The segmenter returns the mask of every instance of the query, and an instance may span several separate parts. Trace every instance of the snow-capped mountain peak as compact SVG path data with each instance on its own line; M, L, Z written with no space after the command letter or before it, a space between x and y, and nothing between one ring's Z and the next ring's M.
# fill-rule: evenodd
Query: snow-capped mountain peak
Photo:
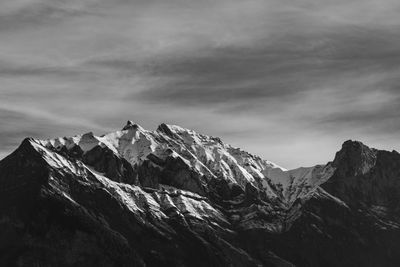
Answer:
M279 198L285 202L291 203L300 197L304 197L314 188L327 179L331 175L334 168L330 167L326 168L320 166L287 170L272 162L268 161L225 143L219 138L206 135L176 125L160 124L155 131L149 131L129 120L121 130L100 136L89 133L72 137L59 138L40 141L43 145L56 151L67 150L80 150L84 155L96 147L103 148L112 151L115 156L123 158L132 165L134 169L138 169L143 164L148 164L160 170L165 169L165 162L171 159L178 159L199 177L203 177L200 182L202 188L212 179L221 179L226 181L230 187L236 185L245 190L247 183L265 193L270 198ZM191 190L189 186L182 189ZM197 185L196 191L200 190Z
M28 138L11 154L0 162L0 242L12 258L0 252L0 265L55 266L62 260L69 266L267 266L308 266L321 266L328 262L335 266L398 266L400 258L395 252L400 244L399 196L400 153L371 149L359 142L346 141L333 162L323 165L287 170L257 156L225 143L219 138L206 135L174 125L161 124L156 130L150 131L129 121L121 130L99 136L91 132L76 136L42 140Z

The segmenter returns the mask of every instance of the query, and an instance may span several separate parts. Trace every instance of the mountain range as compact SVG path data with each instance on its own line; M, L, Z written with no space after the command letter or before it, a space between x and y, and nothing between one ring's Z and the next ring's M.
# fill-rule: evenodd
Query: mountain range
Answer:
M220 138L205 135L174 125L160 124L156 130L150 132L129 120L121 130L99 136L89 133L81 135L44 140L26 138L14 152L0 161L0 266L270 266L400 266L400 153L373 149L358 141L345 141L333 160L324 165L288 170L262 158L225 143Z

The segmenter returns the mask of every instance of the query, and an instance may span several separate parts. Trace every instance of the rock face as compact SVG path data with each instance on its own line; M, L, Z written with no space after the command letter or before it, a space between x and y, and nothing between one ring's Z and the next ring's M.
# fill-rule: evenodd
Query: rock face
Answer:
M400 196L400 153L371 149L359 142L349 141L345 142L333 161L326 165L288 170L225 143L218 138L204 135L177 126L162 124L154 131L148 131L130 121L121 130L101 136L89 134L47 140L25 139L15 151L0 162L0 266L400 266L400 230L399 202Z
M322 186L329 192L353 206L368 207L382 207L398 214L400 205L400 154L396 152L380 151L375 149L371 149L359 142L348 141L344 143L342 150L338 152L332 166L336 167L336 173Z

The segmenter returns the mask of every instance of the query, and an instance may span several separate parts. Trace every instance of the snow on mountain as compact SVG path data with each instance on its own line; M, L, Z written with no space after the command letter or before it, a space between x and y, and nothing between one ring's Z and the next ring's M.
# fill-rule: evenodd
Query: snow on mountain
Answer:
M96 136L92 133L68 137L45 140L39 142L44 146L59 151L63 149L72 150L78 147L84 154L97 146L110 149L118 156L124 158L134 167L140 166L151 157L164 160L169 157L181 159L188 167L209 179L214 178L226 180L231 187L234 183L244 189L248 183L257 188L266 192L269 197L274 198L282 197L285 202L292 202L297 198L306 195L310 188L314 188L330 177L334 169L329 166L318 166L307 168L300 168L292 170L286 170L278 165L225 143L219 138L197 133L191 130L174 125L161 124L155 131L149 131L137 124L130 121L120 130L100 136ZM152 165L161 169L164 168L151 160Z
M194 193L166 186L163 186L161 191L154 190L147 192L138 186L112 181L103 174L96 171L91 167L79 161L68 159L58 154L43 146L43 144L54 144L53 139L47 142L31 139L29 143L41 156L45 161L49 167L66 176L73 175L84 178L84 180L94 182L99 184L132 212L136 214L149 215L160 220L169 218L164 212L172 209L178 216L190 216L202 220L207 219L219 223L226 224L227 222L221 212L217 210L204 200L206 199ZM91 134L89 135L76 136L66 140L68 145L72 140L81 147L86 148L91 147L95 140L103 140L107 141L107 139L95 137ZM72 198L63 192L64 196L77 204Z
M331 163L289 170L225 143L221 139L205 135L174 125L161 124L155 131L149 131L129 121L121 130L100 136L91 133L47 140L25 139L15 151L0 162L0 243L17 257L12 260L5 254L0 255L0 264L26 262L25 266L39 265L54 266L60 261L71 262L70 266L247 266L295 266L322 266L329 262L334 266L398 266L400 259L395 252L399 245L400 153L371 149L359 142L347 141Z

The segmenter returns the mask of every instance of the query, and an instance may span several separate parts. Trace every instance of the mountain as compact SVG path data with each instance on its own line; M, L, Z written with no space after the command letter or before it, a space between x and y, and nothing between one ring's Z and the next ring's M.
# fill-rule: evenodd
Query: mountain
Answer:
M205 135L174 125L161 124L155 131L149 131L129 121L121 130L100 136L88 133L82 135L44 140L26 138L12 154L0 161L0 266L400 266L400 256L397 252L400 246L400 153L372 149L358 141L346 141L331 163L312 167L287 170L271 162L225 143L219 138Z

